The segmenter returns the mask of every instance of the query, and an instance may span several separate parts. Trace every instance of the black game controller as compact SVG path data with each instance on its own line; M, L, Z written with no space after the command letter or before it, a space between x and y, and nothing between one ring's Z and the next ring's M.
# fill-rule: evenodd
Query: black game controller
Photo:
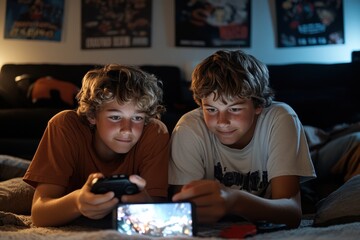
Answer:
M115 197L120 197L123 195L130 195L135 194L139 192L139 190L136 184L130 182L127 175L121 174L117 174L109 177L101 178L96 178L92 181L92 185L91 192L97 194L103 194L112 191L115 193Z

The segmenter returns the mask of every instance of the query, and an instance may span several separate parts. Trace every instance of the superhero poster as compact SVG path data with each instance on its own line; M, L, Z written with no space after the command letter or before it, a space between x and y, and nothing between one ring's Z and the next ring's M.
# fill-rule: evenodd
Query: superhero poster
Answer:
M82 11L81 15L82 23L82 32L81 43L82 49L95 49L118 48L145 47L151 47L151 24L152 0L104 0L100 1L96 0L82 0Z
M276 0L277 29L278 47L294 47L319 45L340 44L345 44L344 35L343 4L343 0Z
M175 0L175 32L176 46L201 47L250 47L250 0Z
M61 39L62 28L64 8L64 0L7 0L6 5L6 13L4 37L10 39L44 40L53 41L60 41Z

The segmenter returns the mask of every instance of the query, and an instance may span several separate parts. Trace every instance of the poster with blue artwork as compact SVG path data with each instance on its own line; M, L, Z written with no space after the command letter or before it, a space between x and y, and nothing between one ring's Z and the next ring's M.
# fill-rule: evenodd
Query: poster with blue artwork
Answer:
M343 1L341 0L276 0L277 28L278 32L277 35L278 47L297 47L321 45L340 44L345 44L343 5Z
M6 5L6 12L5 25L4 38L9 39L43 40L52 41L61 41L61 37L64 11L64 0L7 0Z

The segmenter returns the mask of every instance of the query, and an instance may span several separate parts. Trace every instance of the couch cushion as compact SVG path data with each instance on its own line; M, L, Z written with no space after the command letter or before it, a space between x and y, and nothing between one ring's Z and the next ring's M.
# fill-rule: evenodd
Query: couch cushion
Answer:
M31 138L41 138L49 120L57 113L63 109L56 108L13 108L9 109L0 109L0 122L1 138L12 138L16 139Z
M37 149L38 145L40 141L40 138L0 138L0 153L2 154L11 155L11 156L23 158L31 160L33 157Z
M314 221L314 226L320 226L318 227L333 225L338 224L342 224L351 222L360 221L360 190L360 175L358 175L353 177L338 189L332 193L327 197L321 200L317 205L317 209Z

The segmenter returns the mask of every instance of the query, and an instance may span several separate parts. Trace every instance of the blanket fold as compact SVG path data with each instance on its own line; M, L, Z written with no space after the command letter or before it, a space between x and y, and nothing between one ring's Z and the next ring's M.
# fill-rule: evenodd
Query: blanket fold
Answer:
M30 216L23 215L19 215L9 212L0 211L0 226L11 225L26 227L30 228L32 225Z

